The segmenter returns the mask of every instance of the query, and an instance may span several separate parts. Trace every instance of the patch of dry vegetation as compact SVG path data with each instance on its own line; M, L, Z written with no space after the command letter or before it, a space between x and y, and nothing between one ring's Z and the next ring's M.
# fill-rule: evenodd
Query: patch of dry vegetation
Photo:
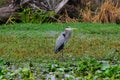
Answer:
M108 1L105 1L101 6L97 8L95 12L91 11L89 7L86 8L86 10L84 10L82 14L83 20L83 22L93 22L108 23L120 23L120 6L119 8L117 3L116 5L112 0Z
M68 14L66 10L66 13L65 13L59 17L57 21L61 23L62 21L62 23L65 22L75 22L79 21L75 18L71 18Z

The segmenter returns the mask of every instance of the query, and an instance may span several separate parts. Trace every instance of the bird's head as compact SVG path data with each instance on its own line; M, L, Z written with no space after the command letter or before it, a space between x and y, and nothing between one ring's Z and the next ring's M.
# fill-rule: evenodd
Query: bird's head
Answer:
M71 28L69 25L66 29L65 27L65 31L70 31L78 29L76 28Z

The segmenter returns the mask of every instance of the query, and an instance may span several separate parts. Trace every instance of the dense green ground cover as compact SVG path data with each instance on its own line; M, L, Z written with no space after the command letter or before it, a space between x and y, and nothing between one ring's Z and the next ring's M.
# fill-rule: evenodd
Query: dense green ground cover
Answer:
M82 78L87 79L105 79L119 79L120 77L120 68L119 64L120 56L120 25L112 24L101 24L93 23L95 24L87 23L68 23L63 24L59 23L49 24L34 24L29 23L25 24L3 25L0 26L0 63L2 67L0 67L0 78L14 78L16 77L20 79L23 78L29 78L33 79L34 78L38 79L41 78L41 79L46 78L57 78L61 79L64 78L69 80L73 80L79 78L81 80ZM56 39L58 36L64 29L64 28L68 26L75 27L78 29L74 31L71 38L67 45L65 46L64 53L65 62L61 62L60 60L61 54L54 54L54 48Z

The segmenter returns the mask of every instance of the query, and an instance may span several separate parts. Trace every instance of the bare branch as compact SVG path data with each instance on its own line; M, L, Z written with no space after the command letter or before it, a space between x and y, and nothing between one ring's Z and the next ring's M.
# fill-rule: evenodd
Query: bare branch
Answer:
M63 0L56 6L55 11L56 13L60 13L59 12L69 0Z

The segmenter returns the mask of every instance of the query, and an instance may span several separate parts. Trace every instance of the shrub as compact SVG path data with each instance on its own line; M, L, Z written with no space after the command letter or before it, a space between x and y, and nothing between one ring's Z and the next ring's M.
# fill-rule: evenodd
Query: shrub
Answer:
M27 23L49 23L54 21L53 17L55 14L55 12L53 11L46 12L42 10L34 10L31 8L22 8L14 14L8 19L6 23L16 23L14 22L20 23L18 22Z

